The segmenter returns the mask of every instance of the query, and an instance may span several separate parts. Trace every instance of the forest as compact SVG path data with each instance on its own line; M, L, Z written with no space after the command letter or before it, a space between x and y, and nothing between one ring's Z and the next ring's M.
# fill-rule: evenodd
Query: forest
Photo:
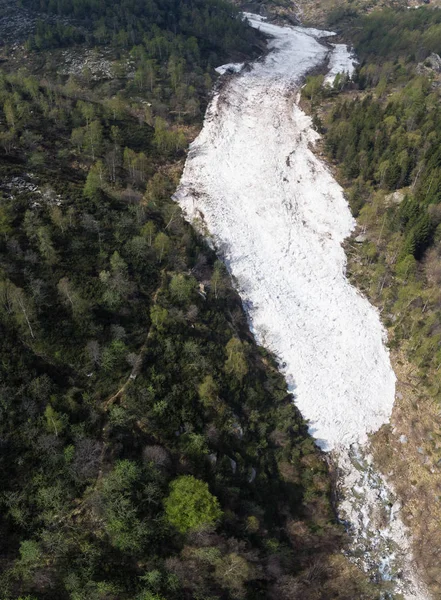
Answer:
M349 276L379 309L387 329L392 356L401 387L395 413L406 425L406 448L395 438L391 427L381 432L377 459L400 493L404 509L416 540L416 554L420 569L436 598L441 592L438 550L441 541L439 499L441 488L441 451L439 421L441 381L441 162L441 121L440 102L441 80L441 12L423 6L417 10L378 10L367 16L352 15L347 25L360 62L353 78L337 77L332 87L322 87L323 76L318 75L308 78L303 95L316 127L323 135L322 148L345 190L353 215L357 217L358 228L347 245Z
M342 554L345 535L332 510L331 473L294 405L273 356L253 342L238 295L224 266L183 218L172 198L182 169L186 148L198 129L215 75L213 67L228 59L251 56L262 49L262 39L243 23L236 9L221 0L149 2L76 1L40 2L27 0L22 3L37 16L23 48L11 50L0 66L0 481L0 597L4 600L214 600L275 598L279 600L374 599L381 593ZM44 17L46 11L61 18L56 23ZM70 68L79 57L81 69Z

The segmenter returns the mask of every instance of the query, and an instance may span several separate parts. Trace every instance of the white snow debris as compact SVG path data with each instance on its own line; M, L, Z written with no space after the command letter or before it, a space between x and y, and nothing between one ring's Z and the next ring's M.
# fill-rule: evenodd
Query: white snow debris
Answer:
M181 183L175 196L190 221L200 222L202 217L218 249L222 249L226 263L235 277L256 338L278 356L298 407L310 423L310 432L324 450L367 440L367 435L388 421L394 401L395 379L383 341L385 336L377 311L350 285L345 276L346 258L341 244L355 226L342 191L325 166L314 155L309 146L318 138L311 126L311 121L295 103L295 92L307 72L325 59L328 50L316 40L317 31L298 27L280 27L249 17L252 24L273 37L269 44L272 51L252 68L229 80L214 97L208 110L203 131L191 146Z
M222 75L228 72L229 73L239 73L243 68L245 64L246 63L229 63L227 64L226 64L216 68L215 71Z
M335 78L338 74L347 74L350 78L353 75L357 62L353 54L345 44L333 44L333 49L330 55L329 64L329 70L324 81L325 85L333 85Z

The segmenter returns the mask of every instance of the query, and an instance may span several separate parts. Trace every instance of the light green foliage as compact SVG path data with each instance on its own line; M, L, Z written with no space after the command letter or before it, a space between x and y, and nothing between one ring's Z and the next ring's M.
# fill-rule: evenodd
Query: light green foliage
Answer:
M227 278L226 277L226 272L224 264L220 261L216 261L214 266L213 273L210 283L211 289L216 299L224 295L226 287Z
M217 498L210 493L207 483L197 479L192 476L183 476L174 480L170 485L170 493L164 503L167 520L181 533L185 533L192 530L197 530L214 524L221 518L222 514Z
M158 259L160 263L167 255L170 249L170 241L167 235L163 232L159 232L154 240L154 247L157 253Z
M139 476L139 470L135 463L127 460L123 460L116 463L115 467L111 473L106 478L103 485L104 492L110 494L117 491L127 492L134 483L135 483Z
M46 407L44 415L45 415L46 423L47 430L53 433L57 436L61 434L66 425L66 417L59 414L49 403Z
M412 255L406 255L401 261L397 263L395 271L396 275L402 280L406 280L410 277L415 276L417 267L417 262Z
M141 548L142 540L146 533L146 528L137 516L137 509L133 501L134 487L140 476L139 469L135 463L127 460L123 460L116 463L115 467L109 475L104 479L102 492L105 515L105 528L113 546L122 551L138 552Z
M54 265L58 260L56 251L52 242L50 234L46 227L40 227L37 232L39 247L40 252L45 261L50 265Z
M110 345L103 350L101 358L101 365L105 372L111 372L117 365L121 363L127 354L128 353L127 348L123 341L119 340L113 340Z
M32 540L29 540L21 542L20 547L20 559L23 565L31 566L35 566L40 561L41 557L41 551L39 547L38 543Z
M3 236L6 241L8 237L12 232L13 230L12 227L12 217L10 212L6 206L0 206L0 236ZM1 203L1 196L0 201Z
M40 566L43 556L39 544L34 540L27 540L20 542L19 553L20 557L15 564L15 571L17 576L21 579L25 581L29 580L31 577L33 572Z
M252 533L257 533L259 529L260 525L258 518L253 515L247 517L246 526L248 531Z
M324 75L318 75L316 76L308 76L304 87L302 93L309 99L313 102L318 100L323 93L323 89Z
M150 311L150 316L152 323L156 329L160 331L162 330L166 321L168 313L166 309L158 305L153 305Z
M214 406L218 399L219 390L218 386L214 380L212 374L207 375L199 386L198 389L199 396L201 400L205 407L209 408Z
M132 285L129 279L127 264L116 250L110 258L110 263L111 271L106 270L99 273L99 278L104 289L102 297L104 304L113 309L120 307L132 289Z
M75 317L80 317L84 314L87 309L87 302L82 299L79 293L74 286L66 276L58 281L57 288L58 292L60 296L64 301L66 305Z
M0 312L1 310L7 319L12 316L16 324L25 335L29 335L34 340L36 336L34 321L35 321L35 312L33 304L21 288L19 288L7 279L3 280L0 279Z
M138 596L136 600L165 600L165 598L164 597L149 591L144 591Z
M215 579L230 591L234 597L241 597L244 592L244 585L251 577L252 571L251 567L245 558L235 553L231 553L215 562L215 570L214 575Z
M99 196L99 191L103 185L102 164L101 162L96 163L90 168L83 191L85 197L91 200L97 199Z
M143 226L141 230L142 235L146 238L149 246L150 248L152 245L154 236L156 231L156 227L153 221L147 221Z
M178 302L184 304L188 304L191 300L195 293L196 287L196 280L192 277L186 276L183 274L178 274L173 276L170 282L169 286L172 297Z
M74 128L72 131L71 136L71 141L72 145L76 147L78 153L79 152L80 152L83 146L85 137L85 130L82 126L78 128Z
M140 578L149 587L153 589L159 589L162 579L162 575L160 571L156 569L148 572Z
M13 103L9 99L4 103L3 107L3 111L8 125L12 128L15 126L16 118L15 111L13 105Z
M209 452L207 441L204 436L199 434L193 433L189 433L181 436L181 447L186 456L187 456L191 459L197 460L206 456Z
M237 338L231 338L226 347L227 359L225 363L225 371L229 374L233 374L240 382L245 377L248 371L248 368L245 355L245 348L243 343Z
M131 257L135 260L139 261L146 260L148 256L149 246L148 242L144 236L136 236L127 243L126 247Z

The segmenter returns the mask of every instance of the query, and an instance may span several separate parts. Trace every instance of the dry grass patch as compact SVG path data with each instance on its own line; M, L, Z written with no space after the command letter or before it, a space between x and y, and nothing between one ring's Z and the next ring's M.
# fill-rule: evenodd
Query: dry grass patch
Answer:
M441 479L440 456L441 424L439 404L432 398L416 374L415 369L407 360L403 349L391 353L392 364L397 377L397 395L390 425L384 427L372 437L372 450L374 458L380 469L394 486L402 505L402 513L403 519L412 532L414 556L419 569L436 597L441 597L441 571L439 567L441 556Z

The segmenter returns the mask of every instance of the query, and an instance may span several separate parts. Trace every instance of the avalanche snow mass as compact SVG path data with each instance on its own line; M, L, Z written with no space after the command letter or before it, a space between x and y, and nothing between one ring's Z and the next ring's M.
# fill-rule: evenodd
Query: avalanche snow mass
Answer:
M309 422L310 432L324 450L348 448L352 443L366 443L367 435L389 420L394 401L395 379L385 344L385 333L376 310L348 281L345 274L346 259L342 244L355 225L342 191L324 163L310 149L319 136L311 127L311 121L298 106L296 98L304 77L310 70L324 62L330 50L318 40L332 33L298 27L282 27L270 24L255 15L248 15L251 24L271 36L268 55L248 67L230 65L208 108L203 130L191 146L182 179L175 196L188 219L207 232L235 278L257 340L276 354L301 413ZM340 45L331 54L331 70L344 63ZM353 63L348 60L344 70L350 71Z

